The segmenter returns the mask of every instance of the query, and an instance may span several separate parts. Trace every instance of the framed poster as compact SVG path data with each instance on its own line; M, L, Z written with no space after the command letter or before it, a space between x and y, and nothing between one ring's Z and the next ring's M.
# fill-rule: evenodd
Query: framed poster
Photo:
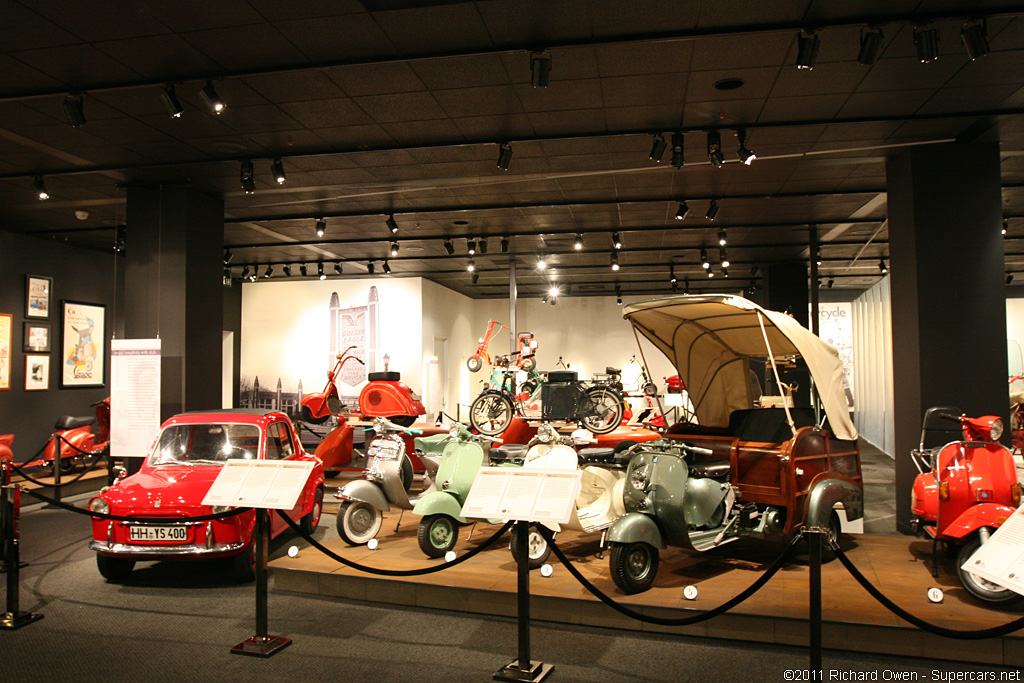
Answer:
M106 352L105 343L105 306L64 300L62 304L61 377L61 388L76 387L96 387L104 385Z
M51 348L50 335L51 327L49 323L41 323L28 321L24 323L23 346L23 350L27 353L37 353L50 352Z
M44 391L49 389L49 377L50 355L44 355L26 354L25 381L25 391Z
M52 278L42 276L26 275L26 318L50 318L50 295L52 287Z
M11 365L12 339L12 314L0 314L0 390L10 390Z

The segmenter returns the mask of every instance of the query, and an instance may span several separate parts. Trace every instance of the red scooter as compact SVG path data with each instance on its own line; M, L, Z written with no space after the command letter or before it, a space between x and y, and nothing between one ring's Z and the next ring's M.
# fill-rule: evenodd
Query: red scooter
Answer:
M483 366L484 361L491 366L491 361L488 350L489 345L495 331L496 326L502 328L508 329L508 327L493 320L489 320L488 327L485 335L478 340L478 346L473 356L468 359L466 363L468 369L472 372L478 372Z
M960 546L957 558L958 576L965 589L976 598L989 603L1009 603L1022 597L1016 592L985 580L960 568L989 537L992 532L1014 513L1021 501L1021 489L1010 450L998 442L1003 432L1003 421L996 416L968 417L954 407L936 406L925 411L919 448L912 451L912 457L920 473L915 479L910 499L917 530L933 540L933 576L937 576L937 546L940 541L951 547ZM926 448L926 443L944 443L938 447Z
M54 460L58 461L61 472L68 472L87 458L98 454L109 448L110 432L110 398L108 397L90 406L95 408L95 416L76 417L67 415L59 417L55 424L55 430L44 447L42 458L22 465L22 467L37 467L54 468ZM95 434L92 425L96 425Z

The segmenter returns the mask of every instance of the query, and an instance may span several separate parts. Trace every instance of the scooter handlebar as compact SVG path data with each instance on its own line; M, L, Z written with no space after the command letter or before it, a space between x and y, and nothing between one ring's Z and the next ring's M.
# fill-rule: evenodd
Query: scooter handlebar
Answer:
M486 440L495 443L499 443L499 444L503 443L503 440L499 438L487 436L482 434L476 434L475 437L482 440Z
M692 453L699 455L704 455L709 456L714 454L714 450L695 446L691 444L683 443L682 447Z
M422 429L402 428L405 433L412 435L420 435L423 433Z

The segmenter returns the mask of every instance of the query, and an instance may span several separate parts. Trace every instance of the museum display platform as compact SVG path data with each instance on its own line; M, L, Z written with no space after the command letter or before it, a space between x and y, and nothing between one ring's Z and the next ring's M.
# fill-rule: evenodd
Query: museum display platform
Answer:
M372 575L346 567L311 547L302 548L296 556L272 560L274 590L511 617L516 615L516 575L507 534L493 546L456 567L424 576L395 578ZM613 628L794 645L808 645L809 567L796 561L788 564L751 598L725 614L689 627L662 626L633 620L600 603L551 554L552 576L545 579L537 569L531 573L531 616L537 620ZM653 589L630 597L617 590L609 574L607 553L599 559L599 535L566 532L558 536L559 546L587 579L616 600L647 615L676 618L715 608L751 585L785 548L783 541L744 539L703 555L671 548L661 553L661 564ZM1024 605L1002 609L982 604L966 593L956 577L954 561L940 555L940 577L931 578L931 544L908 536L845 535L842 548L861 572L884 594L911 613L938 626L961 630L974 630L1001 625L1024 615ZM955 640L928 634L899 619L874 600L837 561L823 566L823 646L832 649L936 658L1024 667L1024 634L977 641ZM419 549L415 538L420 517L407 513L396 533L397 512L385 515L377 550L349 546L335 536L324 544L347 559L381 569L406 570L443 562L427 558ZM456 550L460 555L490 537L500 527L480 523L469 540L469 527L462 528ZM946 593L942 603L929 603L926 594L929 587L939 587ZM697 600L684 600L683 589L689 584L698 588ZM333 525L334 518L326 514L320 523ZM536 643L539 656L543 654L543 643Z

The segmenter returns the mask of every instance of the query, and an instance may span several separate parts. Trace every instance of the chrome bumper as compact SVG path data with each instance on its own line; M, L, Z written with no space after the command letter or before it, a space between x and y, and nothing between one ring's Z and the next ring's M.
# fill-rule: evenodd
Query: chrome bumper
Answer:
M209 546L204 544L176 545L134 545L92 540L89 545L89 549L105 554L141 557L145 556L162 557L172 556L176 557L185 556L212 556L235 553L246 547L245 543L235 543L213 544Z

